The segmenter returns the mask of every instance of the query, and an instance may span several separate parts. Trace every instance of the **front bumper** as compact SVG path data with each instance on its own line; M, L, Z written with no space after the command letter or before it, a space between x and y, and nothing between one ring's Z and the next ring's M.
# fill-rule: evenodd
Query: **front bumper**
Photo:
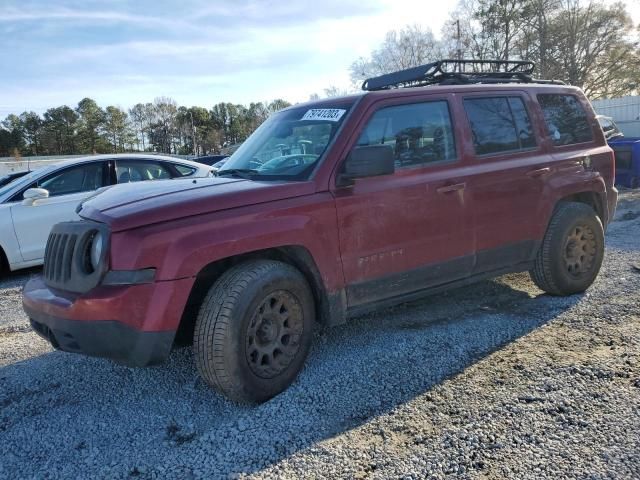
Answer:
M28 312L33 330L51 343L54 348L62 351L112 359L118 363L133 367L142 367L162 363L167 357L172 347L175 332L144 332L135 330L117 321L84 322L67 320L32 311Z
M194 279L187 279L124 287L99 287L86 294L72 294L56 291L47 287L41 278L35 278L26 284L23 294L23 307L35 331L46 339L56 348L64 351L108 358L125 365L139 367L162 363L169 355Z

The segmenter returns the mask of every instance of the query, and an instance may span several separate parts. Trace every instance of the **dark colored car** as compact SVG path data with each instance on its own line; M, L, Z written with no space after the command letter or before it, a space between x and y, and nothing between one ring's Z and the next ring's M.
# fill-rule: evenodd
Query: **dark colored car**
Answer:
M230 156L228 155L208 155L204 156L198 157L193 160L199 163L203 163L208 165L213 166L219 162L224 160L228 158Z
M636 188L640 187L640 138L623 138L608 142L615 152L616 172L616 185L623 186L629 188Z
M23 304L34 329L61 350L111 358L128 365L141 366L164 362L175 344L192 338L196 367L206 382L236 401L262 402L284 390L297 376L309 351L314 323L337 325L356 315L509 272L529 271L536 285L551 295L569 295L586 290L597 276L604 256L604 230L615 212L614 157L587 99L580 89L532 79L532 65L526 62L480 62L487 72L465 62L441 62L368 80L363 94L296 105L271 116L231 157L216 178L116 186L84 203L80 213L84 221L58 224L49 238L43 275L25 285ZM272 169L260 169L285 153L306 159L302 162L280 162Z
M14 172L13 172L0 176L0 187L2 187L10 183L15 180L24 176L31 172L27 170L28 171Z

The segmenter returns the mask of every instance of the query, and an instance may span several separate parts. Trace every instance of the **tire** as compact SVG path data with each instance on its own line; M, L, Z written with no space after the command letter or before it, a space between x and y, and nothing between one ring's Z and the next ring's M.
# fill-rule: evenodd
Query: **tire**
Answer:
M204 380L218 391L236 402L247 403L261 403L282 392L293 382L302 368L310 347L315 319L314 301L307 281L297 269L282 262L267 260L256 260L239 264L223 274L210 289L199 311L194 332L194 353L197 369Z
M6 256L2 248L0 246L0 278L1 278L9 274L10 270L8 261Z
M601 221L594 210L586 204L571 202L564 202L559 204L552 217L530 275L535 284L542 290L552 295L565 296L585 291L592 284L599 272L604 256L604 233Z

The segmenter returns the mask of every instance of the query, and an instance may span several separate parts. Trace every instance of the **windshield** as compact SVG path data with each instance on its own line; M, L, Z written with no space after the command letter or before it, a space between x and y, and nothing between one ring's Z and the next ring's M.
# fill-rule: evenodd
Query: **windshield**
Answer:
M219 176L238 174L254 179L306 179L326 149L344 119L348 106L341 106L341 108L321 108L311 109L307 107L286 110L273 115L258 128L228 160L218 172Z

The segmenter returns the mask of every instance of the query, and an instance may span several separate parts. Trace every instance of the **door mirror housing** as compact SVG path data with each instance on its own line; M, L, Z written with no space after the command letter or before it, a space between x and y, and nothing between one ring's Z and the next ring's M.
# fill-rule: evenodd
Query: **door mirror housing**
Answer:
M355 178L361 178L393 174L395 171L395 162L394 153L392 147L387 145L370 145L356 147L350 152L344 164L340 184L350 184Z
M36 201L44 199L49 198L49 191L45 189L41 188L28 188L23 194L23 205L32 206Z

